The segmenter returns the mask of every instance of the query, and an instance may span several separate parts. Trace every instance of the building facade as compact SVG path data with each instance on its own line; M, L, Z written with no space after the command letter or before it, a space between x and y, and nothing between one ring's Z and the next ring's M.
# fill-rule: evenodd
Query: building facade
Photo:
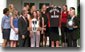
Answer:
M80 0L0 0L0 43L3 43L2 35L1 28L1 23L2 19L1 21L3 14L3 9L9 6L9 4L14 4L15 8L19 11L21 11L25 4L35 5L37 8L37 9L41 9L42 4L45 4L49 6L49 5L54 4L57 6L62 6L66 4L68 7L68 11L70 7L75 7L76 11L77 14L77 7L80 3Z

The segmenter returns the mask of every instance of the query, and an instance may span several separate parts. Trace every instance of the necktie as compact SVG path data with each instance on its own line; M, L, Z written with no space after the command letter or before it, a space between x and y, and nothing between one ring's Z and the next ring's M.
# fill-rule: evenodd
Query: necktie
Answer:
M27 24L27 21L25 17L24 19Z

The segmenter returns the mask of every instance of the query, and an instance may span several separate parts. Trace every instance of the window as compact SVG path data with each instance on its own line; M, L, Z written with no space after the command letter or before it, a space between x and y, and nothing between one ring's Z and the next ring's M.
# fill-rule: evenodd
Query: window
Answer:
M44 5L49 6L49 3L39 3L39 9L41 9L43 4L46 4Z
M29 6L30 4L30 9L34 4L35 6L35 3L24 3L24 6L28 4Z

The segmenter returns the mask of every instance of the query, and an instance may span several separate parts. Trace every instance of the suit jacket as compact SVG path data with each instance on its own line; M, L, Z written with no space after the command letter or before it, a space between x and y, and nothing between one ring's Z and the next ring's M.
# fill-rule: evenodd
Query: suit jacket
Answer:
M29 22L26 18L27 24L25 21L23 17L21 17L20 19L19 17L18 24L19 32L19 36L25 35L26 38L29 34L29 30L28 32L27 27L29 27Z

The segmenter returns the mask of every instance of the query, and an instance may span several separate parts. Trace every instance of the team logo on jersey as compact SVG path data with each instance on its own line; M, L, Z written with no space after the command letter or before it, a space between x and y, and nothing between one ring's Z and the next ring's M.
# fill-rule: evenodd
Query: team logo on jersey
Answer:
M59 14L58 16L59 11L55 6L54 8L50 10L51 15L52 13L51 18L59 18Z

